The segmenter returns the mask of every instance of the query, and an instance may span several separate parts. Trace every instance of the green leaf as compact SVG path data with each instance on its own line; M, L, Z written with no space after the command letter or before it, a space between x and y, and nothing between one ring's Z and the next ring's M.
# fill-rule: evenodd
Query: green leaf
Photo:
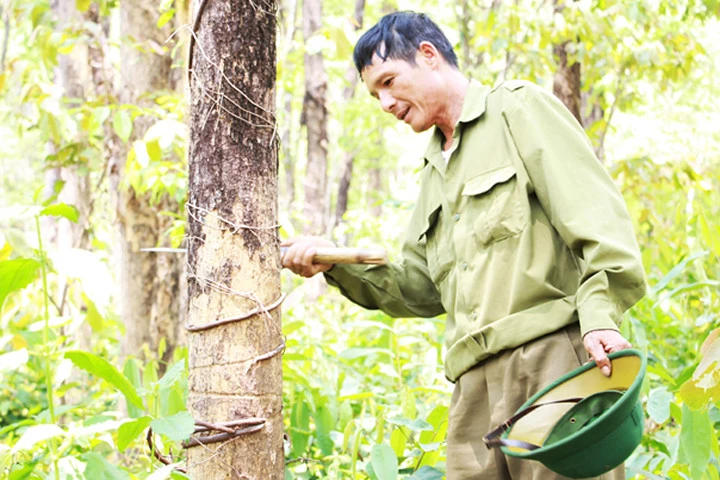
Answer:
M122 453L138 436L144 432L146 428L150 425L152 418L147 416L135 420L124 423L118 428L118 448Z
M110 363L104 359L94 354L87 352L76 350L66 352L65 357L72 361L78 367L94 375L103 379L112 385L123 394L129 403L139 408L144 409L143 402L132 383Z
M154 140L149 140L145 142L146 149L149 159L154 162L158 162L162 160L162 149L159 142L159 139L152 139Z
M442 480L444 476L443 472L439 470L429 466L424 466L419 469L411 476L407 480Z
M75 1L77 10L83 13L88 11L91 4L92 4L92 0L77 0Z
M100 313L97 308L94 302L91 300L83 293L82 298L87 310L85 320L94 332L98 333L103 331L104 327L104 317Z
M707 410L693 410L688 406L684 404L683 408L681 429L680 436L680 452L690 467L691 477L694 480L701 480L710 460L711 449L711 445L713 434L713 429Z
M668 391L666 387L660 387L662 388L655 389L650 392L649 398L647 404L647 410L650 417L656 424L664 424L670 417L670 405L674 397L673 394Z
M38 271L41 266L40 262L34 259L24 258L9 260L0 262L0 308L1 308L7 296L14 291L20 290L26 287L38 277Z
M162 434L175 441L180 441L185 440L191 436L195 428L195 423L190 413L186 411L184 411L169 417L165 417L154 420L150 423L154 433Z
M383 443L374 445L371 452L370 460L375 474L379 480L396 480L398 477L398 459L393 450L389 445Z
M414 431L431 431L435 428L431 424L421 419L410 420L405 418L395 418L391 419L388 419L388 423L397 425L404 426Z
M129 480L130 478L129 473L110 463L97 453L91 452L83 455L82 458L86 463L86 467L84 471L84 476L86 479L101 480Z
M63 217L72 222L76 224L79 219L79 212L76 207L66 204L62 203L58 203L46 207L40 212L40 216L48 216Z
M175 13L175 9L169 9L162 14L158 20L157 25L158 28L162 28L164 26L174 17Z
M7 353L0 355L0 373L12 371L17 370L21 366L27 363L29 359L29 355L27 349L24 348L19 350Z
M402 428L397 428L392 431L390 438L390 444L393 450L398 457L404 456L404 453L407 446L408 437Z
M181 379L185 373L185 359L181 359L181 360L177 362L168 369L158 383L159 387L161 391L171 389L175 385L177 381Z
M316 426L317 440L320 448L325 456L332 454L333 446L333 442L330 436L330 432L333 426L333 420L332 415L329 409L323 405L319 407L314 417Z
M129 140L133 130L133 121L131 115L125 110L117 110L113 117L113 128L118 137L125 142Z
M305 400L301 400L294 403L291 412L291 428L289 432L291 441L292 453L294 457L300 457L305 453L309 439L309 429L310 411Z
M52 424L33 425L27 429L22 436L13 447L11 451L14 454L24 450L29 450L38 443L43 442L55 437L64 436L65 432L59 426Z
M139 368L136 360L132 358L128 358L123 367L123 372L135 389L141 388L143 386ZM131 404L128 404L128 412L131 418L141 418L144 414L144 409L139 408Z

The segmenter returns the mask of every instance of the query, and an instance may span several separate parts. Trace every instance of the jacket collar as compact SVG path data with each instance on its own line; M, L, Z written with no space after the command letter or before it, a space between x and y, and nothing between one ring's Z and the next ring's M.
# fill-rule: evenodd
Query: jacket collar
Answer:
M471 79L464 99L461 114L457 125L462 124L469 123L481 117L484 113L486 109L486 99L491 90L490 88L483 85L478 81ZM433 134L429 144L424 155L424 163L426 164L434 158L441 156L442 143L444 139L442 132L436 127L434 127Z

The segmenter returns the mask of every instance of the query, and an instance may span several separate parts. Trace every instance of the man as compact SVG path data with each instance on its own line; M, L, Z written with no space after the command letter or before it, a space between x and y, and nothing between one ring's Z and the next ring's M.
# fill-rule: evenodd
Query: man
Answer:
M643 296L646 286L632 224L620 193L597 159L580 125L556 98L528 82L509 81L491 90L461 74L452 47L438 27L425 15L407 12L388 15L361 37L353 52L356 66L371 95L378 99L383 109L419 132L434 128L421 175L420 190L399 262L383 266L312 265L315 249L333 243L313 236L290 240L282 265L307 278L320 272L349 299L364 307L383 310L390 315L428 317L447 312L445 374L455 385L450 409L447 445L447 480L484 479L552 479L561 477L535 462L506 458L499 450L487 451L481 436L511 416L524 401L549 383L592 358L606 376L611 374L607 353L631 347L618 330L623 312ZM602 478L625 479L622 466Z

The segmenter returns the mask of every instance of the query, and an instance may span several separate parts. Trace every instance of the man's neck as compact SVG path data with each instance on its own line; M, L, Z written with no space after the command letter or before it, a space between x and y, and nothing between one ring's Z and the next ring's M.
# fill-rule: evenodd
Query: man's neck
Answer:
M443 149L448 150L452 147L453 141L453 133L461 115L464 101L469 84L469 79L462 74L459 70L453 69L448 67L446 87L447 96L446 103L446 113L442 121L436 124L437 128L442 132L445 138Z

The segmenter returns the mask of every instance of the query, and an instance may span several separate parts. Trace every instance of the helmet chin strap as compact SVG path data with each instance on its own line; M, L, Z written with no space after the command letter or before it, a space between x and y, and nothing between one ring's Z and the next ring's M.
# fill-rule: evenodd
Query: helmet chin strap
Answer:
M564 403L579 403L584 397L574 397L572 398L563 399L545 402L532 405L520 411L483 437L483 441L488 449L501 446L522 448L528 450L535 450L541 448L541 446L531 443L519 440L501 438L501 435L508 430L519 420L538 408L549 405Z

